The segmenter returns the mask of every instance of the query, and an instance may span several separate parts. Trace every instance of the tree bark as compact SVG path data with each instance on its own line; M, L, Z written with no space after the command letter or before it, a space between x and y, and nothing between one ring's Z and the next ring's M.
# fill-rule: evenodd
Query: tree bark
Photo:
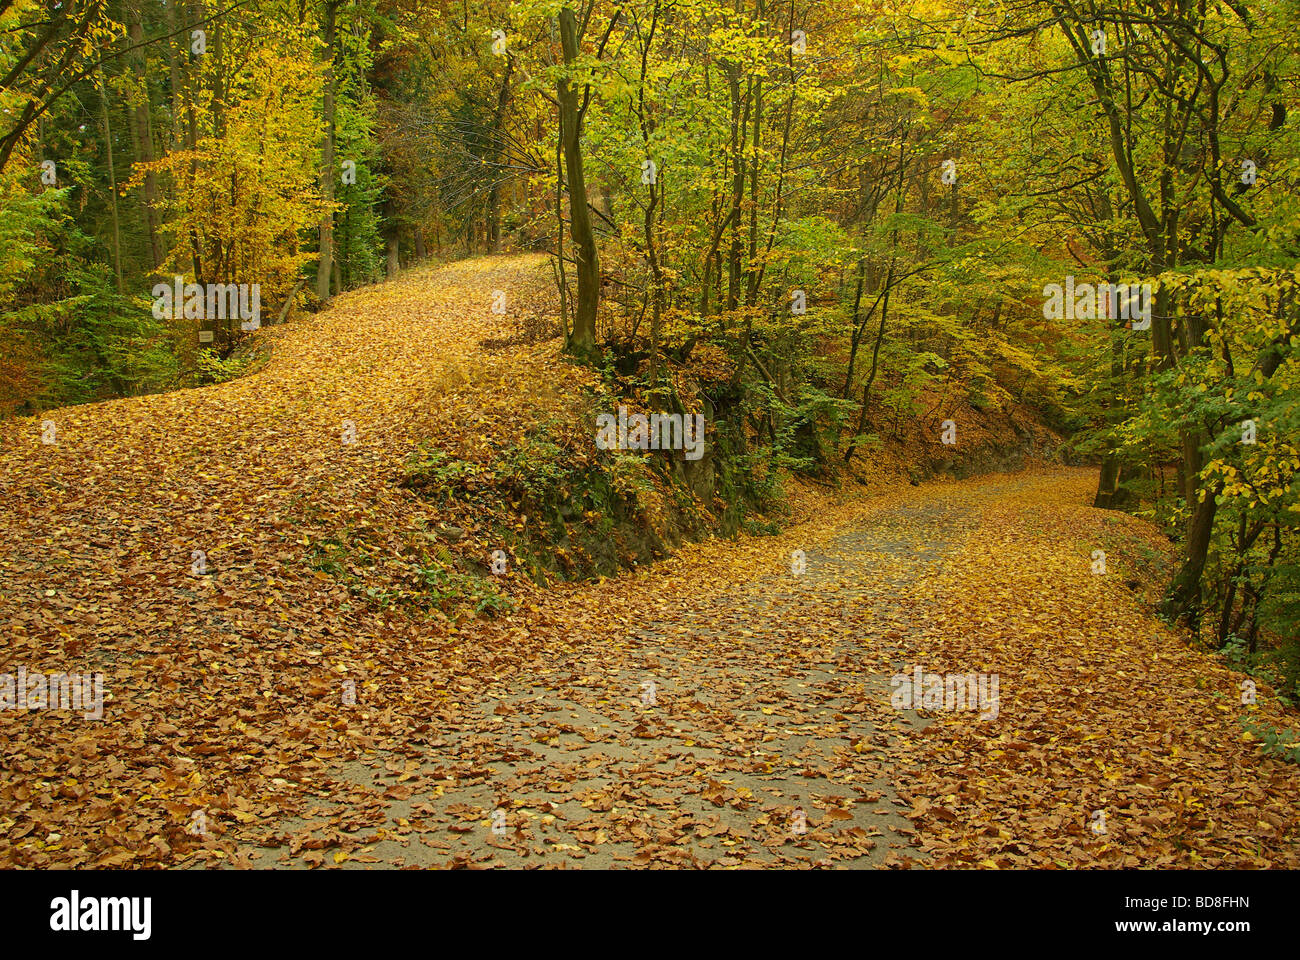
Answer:
M387 238L386 243L386 269L388 278L396 277L400 270L399 251L399 241L398 236L394 233L390 233Z
M121 243L116 176L114 166L113 141L108 104L108 88L102 67L99 72L101 94L101 116L105 140L107 169L110 189L110 205L112 217L112 250L117 292L120 296L124 291L123 277L121 261Z
M566 76L561 76L557 87L570 206L570 236L575 250L577 286L571 349L578 354L588 353L594 348L600 277L598 252L587 203L587 192L581 143L583 111L579 104L578 91ZM558 18L564 63L569 68L579 56L577 25L573 11L566 6L560 10Z
M181 106L183 102L182 83L177 46L179 41L176 36L170 36L166 42L171 100L172 133L170 143L172 149L178 149L185 141L183 116ZM168 34L175 35L178 30L176 20L176 3L165 3L164 7L165 23Z
M745 180L744 143L749 120L749 101L746 97L743 114L739 78L739 67L729 63L727 70L731 108L731 124L730 139L732 154L732 232L728 258L728 274L726 308L727 312L734 312L739 306L742 276L741 263L743 250L742 231L742 210L744 198Z
M319 182L322 195L326 201L332 203L335 194L334 175L335 127L336 114L335 99L335 50L336 16L341 0L324 0L324 38L327 59L323 97L323 114L326 130L322 147L321 170ZM334 258L333 213L331 209L322 217L319 228L319 258L316 289L317 296L321 301L329 298Z
M1204 491L1204 498L1196 504L1190 522L1185 550L1185 560L1160 606L1160 612L1174 621L1186 623L1194 629L1199 627L1200 612L1201 579L1207 559L1217 505L1216 499L1223 486L1218 483Z
M143 51L137 51L131 58L132 67L139 90L139 100L128 113L137 161L143 164L153 163L154 158L149 90ZM144 210L149 243L152 270L157 271L165 257L160 236L157 205L159 196L156 173L146 172L143 182ZM144 38L141 9L139 5L127 5L130 15L128 33L131 43L143 43Z
M490 252L500 252L500 174L503 151L501 147L502 131L511 91L510 83L514 65L513 55L507 54L505 69L494 112L491 136L488 148L493 156L489 171L491 179L488 196L487 223L487 239Z

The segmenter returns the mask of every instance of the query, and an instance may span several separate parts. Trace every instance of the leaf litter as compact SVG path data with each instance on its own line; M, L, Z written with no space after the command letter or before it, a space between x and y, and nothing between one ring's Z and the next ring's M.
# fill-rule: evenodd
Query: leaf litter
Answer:
M422 615L399 604L361 602L345 575L373 585L409 579L412 539L462 558L494 550L489 526L402 487L402 466L421 440L482 464L532 424L572 408L595 378L561 359L556 341L517 343L519 320L554 314L541 257L484 258L409 272L397 281L347 294L310 321L266 332L272 358L257 374L207 388L68 408L0 424L0 577L1 671L103 671L107 695L102 722L54 711L0 711L5 775L0 787L0 863L12 866L454 867L1297 866L1297 768L1262 754L1239 720L1274 708L1239 704L1242 678L1156 622L1120 576L1091 576L1088 552L1110 535L1110 515L1086 506L1093 472L1054 468L989 479L877 490L792 487L793 522L780 535L706 541L615 578L543 589L518 576L502 578L513 605L494 618ZM927 671L998 674L998 716L893 709L890 676L920 663ZM510 290L511 315L489 312L494 289ZM57 444L41 444L40 419L57 422ZM793 550L806 551L807 573L791 573ZM343 530L354 552L334 555Z

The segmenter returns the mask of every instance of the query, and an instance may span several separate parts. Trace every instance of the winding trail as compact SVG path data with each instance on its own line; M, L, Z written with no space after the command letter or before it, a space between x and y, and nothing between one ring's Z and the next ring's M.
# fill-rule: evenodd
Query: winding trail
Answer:
M613 580L541 590L518 584L516 613L452 626L357 600L315 561L345 533L381 574L421 543L483 551L476 528L448 541L438 507L399 487L402 463L423 436L491 452L515 437L520 422L570 403L585 380L547 344L518 343L516 323L550 309L542 259L511 256L428 268L340 298L326 313L264 334L272 359L259 373L214 387L58 410L0 425L0 671L103 671L109 695L101 722L60 711L0 711L0 866L523 866L528 867L1297 866L1297 768L1261 754L1240 719L1278 719L1263 687L1260 706L1240 704L1241 677L1150 618L1142 585L1158 582L1167 545L1140 521L1088 507L1093 471L1063 469L871 492L851 487L803 503L802 520L775 536L708 541ZM999 712L893 709L890 677L916 666L934 672L998 676ZM1108 575L1092 575L1090 554L1108 551ZM510 314L490 313L496 289L508 291ZM41 443L44 419L55 423L55 443ZM792 552L803 551L807 570L791 570Z

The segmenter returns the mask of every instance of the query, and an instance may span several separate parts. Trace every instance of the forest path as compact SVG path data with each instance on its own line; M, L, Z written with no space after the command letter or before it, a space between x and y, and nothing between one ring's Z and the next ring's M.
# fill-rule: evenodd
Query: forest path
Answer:
M909 846L912 830L894 780L899 772L885 748L918 724L915 712L890 709L890 664L901 656L897 640L924 618L931 601L912 593L919 575L936 564L962 534L973 495L956 489L943 499L905 503L838 524L808 528L800 538L806 565L796 575L789 557L762 540L689 546L678 559L602 585L580 587L556 599L552 614L573 625L565 649L556 649L488 698L471 698L418 762L380 754L345 769L346 778L374 790L414 779L423 787L390 798L384 837L357 854L357 863L607 867L628 866L879 865ZM313 827L326 833L343 808L322 813Z
M314 561L343 534L384 563L442 520L437 507L397 486L402 464L420 436L452 434L494 450L582 375L560 362L553 345L511 346L514 318L490 313L494 290L506 290L513 311L547 299L543 259L509 256L415 270L394 282L348 294L319 316L266 333L273 360L254 376L197 390L76 407L0 424L0 673L103 672L108 698L100 721L63 710L0 710L0 865L301 865L754 866L771 865L1171 865L1296 866L1297 767L1262 757L1241 727L1240 678L1154 622L1126 584L1164 548L1143 523L1088 507L1093 471L1063 469L871 493L848 489L781 535L689 545L676 557L605 582L523 593L516 613L451 628L357 601ZM909 668L999 679L997 717L970 710L894 710L890 677ZM1111 554L1106 576L1090 573L1091 550ZM55 423L55 443L41 443L41 419ZM792 551L806 553L806 572L791 571Z
M694 867L971 865L989 867L1292 865L1296 864L1296 766L1260 756L1240 725L1240 676L1196 651L1148 616L1146 602L1132 594L1131 565L1155 553L1145 525L1088 507L1094 471L1058 469L907 488L841 504L777 536L691 544L673 559L616 580L555 591L531 614L533 636L546 636L525 668L485 690L458 695L422 748L379 753L339 768L352 793L290 823L275 865L329 863L313 845L327 842L345 866ZM996 709L895 709L892 678L920 667L927 674L997 677ZM1093 574L1091 553L1100 543L1110 554L1106 575ZM365 819L356 815L357 799L383 795ZM789 567L795 549L807 557L802 575Z

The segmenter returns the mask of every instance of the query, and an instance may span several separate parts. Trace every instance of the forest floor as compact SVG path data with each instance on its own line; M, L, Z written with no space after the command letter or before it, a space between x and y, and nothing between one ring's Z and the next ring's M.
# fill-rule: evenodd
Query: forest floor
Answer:
M63 710L0 710L0 866L673 866L1300 867L1300 768L1265 755L1240 720L1279 720L1271 695L1242 706L1243 677L1152 618L1145 586L1168 546L1142 521L1088 507L1094 471L1046 467L960 482L795 491L796 521L777 536L709 540L614 579L544 589L512 582L513 612L454 623L362 602L309 559L344 531L382 558L439 529L439 508L398 486L402 463L420 437L455 434L461 446L492 446L571 397L585 376L562 363L555 343L511 346L514 319L491 314L493 291L506 290L516 312L544 301L548 281L538 258L511 256L413 270L393 282L343 295L322 315L264 333L272 358L258 373L214 387L56 410L0 426L0 674L104 673L103 719ZM919 668L927 674L978 674L995 696L980 709L895 709L894 680ZM1092 572L1095 549L1107 550L1107 573ZM791 570L794 550L806 554L806 571Z

